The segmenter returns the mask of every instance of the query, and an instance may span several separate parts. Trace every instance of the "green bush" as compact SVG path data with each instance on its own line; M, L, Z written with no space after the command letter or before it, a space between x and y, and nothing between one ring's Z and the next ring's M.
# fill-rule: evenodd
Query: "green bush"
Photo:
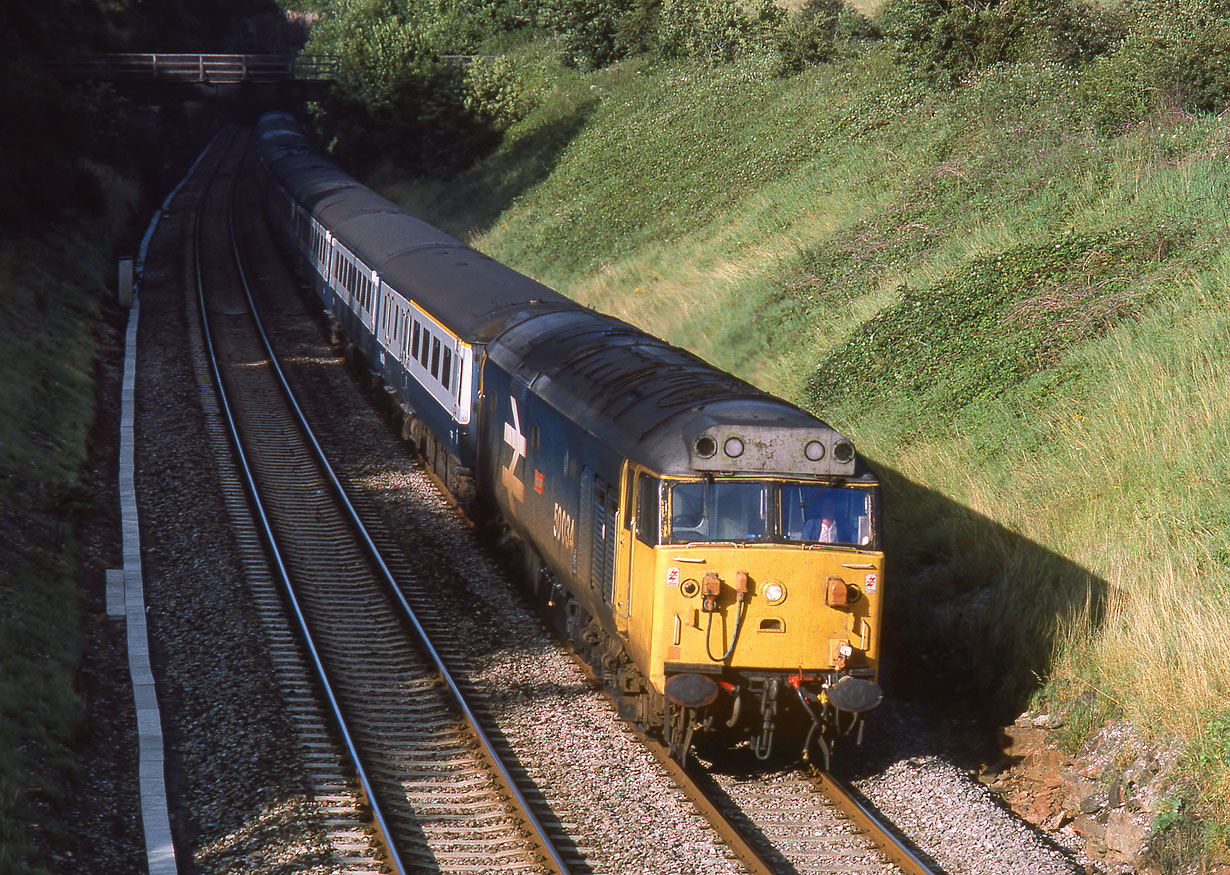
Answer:
M482 50L488 42L532 26L538 15L538 0L438 0L431 4L420 4L408 7L401 14L411 21L434 51L446 54L473 54Z
M809 65L830 60L836 53L837 32L842 12L847 9L842 0L809 0L799 11L785 15L777 30L777 41L780 73L797 73Z
M523 86L518 76L518 68L508 56L501 55L490 58L477 58L468 68L465 80L465 94L463 99L467 110L477 118L489 123L498 130L502 130L524 117L533 109L534 101Z
M904 67L928 78L955 80L974 67L980 20L978 7L968 7L960 3L951 4L943 0L891 0L881 15L880 26L894 51L897 62Z
M424 38L416 21L399 16L392 0L365 0L361 2L336 6L317 24L304 51L310 54L333 54L340 59L339 75L329 96L312 107L320 135L342 162L353 162L357 169L390 159L421 173L457 170L484 153L499 139L490 122L467 106L466 71L461 66L440 60Z
M767 52L773 49L779 26L785 13L770 0L662 0L659 37L662 53L667 57L692 57L715 62L729 61L739 56L754 52Z
M970 72L1009 62L1036 61L1057 61L1076 67L1111 50L1125 35L1128 16L1117 9L1089 5L1085 0L1061 0L1055 4L1038 0L976 0L970 4L951 0L892 0L881 15L880 26L894 47L899 63L921 75L942 82L954 82Z
M562 38L564 51L563 60L567 66L589 70L604 67L631 54L646 51L653 44L656 13L656 0L546 0L540 12L540 21Z
M1181 74L1180 87L1189 94L1191 106L1201 111L1220 112L1230 101L1230 23L1217 21L1198 28L1192 34L1176 64L1176 69Z
M1121 8L1097 5L1081 0L1072 0L1056 4L1049 17L1048 24L1051 34L1053 51L1056 61L1073 68L1082 67L1093 59L1109 53L1124 39L1128 31L1128 17Z
M1094 59L1086 69L1077 88L1076 97L1091 124L1099 131L1112 132L1124 125L1141 120L1155 111L1167 97L1177 100L1175 62L1169 46L1158 37L1132 34L1113 52Z
M1096 128L1110 132L1143 119L1165 106L1194 111L1221 112L1230 100L1230 4L1221 0L1198 0L1181 8L1138 1L1118 12L1101 14L1097 19L1103 29L1090 25L1085 31L1101 50L1088 68L1078 97Z

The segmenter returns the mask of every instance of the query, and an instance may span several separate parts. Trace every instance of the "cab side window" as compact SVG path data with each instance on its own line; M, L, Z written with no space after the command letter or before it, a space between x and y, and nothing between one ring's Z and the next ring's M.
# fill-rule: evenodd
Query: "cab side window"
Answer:
M641 472L638 476L636 486L636 535L639 540L650 546L658 545L659 536L660 515L658 481L649 475Z

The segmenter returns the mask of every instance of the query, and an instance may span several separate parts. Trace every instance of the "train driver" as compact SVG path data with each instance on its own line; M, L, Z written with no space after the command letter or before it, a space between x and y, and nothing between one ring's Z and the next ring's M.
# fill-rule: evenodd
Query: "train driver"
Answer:
M825 543L834 543L840 540L837 528L837 511L835 498L826 490L822 490L819 495L809 502L804 511L804 522L801 535L803 540Z

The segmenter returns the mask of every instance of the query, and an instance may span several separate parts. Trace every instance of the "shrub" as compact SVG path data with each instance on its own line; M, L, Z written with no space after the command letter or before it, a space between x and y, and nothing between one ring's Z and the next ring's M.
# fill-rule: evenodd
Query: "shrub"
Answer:
M656 4L653 0L546 0L540 14L540 21L562 38L564 49L564 64L590 70L604 67L629 55L648 50L654 39Z
M785 13L769 0L664 0L661 9L660 36L662 53L668 57L693 57L716 62L732 60L740 55L766 50L773 46L778 27Z
M1189 94L1192 107L1199 110L1215 112L1221 111L1230 99L1230 24L1218 20L1198 28L1192 34L1175 66L1180 75L1179 86Z
M422 173L434 170L453 171L468 164L495 144L496 136L489 121L467 108L466 73L462 67L441 61L427 43L415 21L400 18L390 0L368 0L336 7L316 28L304 52L338 55L341 67L334 88L326 99L313 107L318 131L339 158L366 167L379 160L394 160Z
M952 0L891 0L880 20L885 36L892 42L898 61L908 68L933 80L952 82L970 72L1006 62L1057 60L1075 67L1111 50L1125 36L1127 16L1118 10L1088 5L1084 0L1062 0L1056 4L1036 0L976 0L970 4Z
M1048 23L1052 38L1055 60L1069 67L1081 67L1094 59L1110 52L1124 39L1128 31L1128 17L1120 8L1094 5L1083 0L1071 0L1056 4L1050 15Z
M797 73L808 65L830 60L836 52L836 42L838 26L842 11L848 9L841 0L809 0L799 11L785 15L777 31L777 40L780 73Z
M466 73L464 102L466 109L476 117L491 124L494 128L502 130L525 116L533 109L534 101L519 81L517 68L507 56L497 56L493 58L477 58L469 67Z
M1126 39L1115 52L1096 58L1086 69L1076 92L1077 101L1085 110L1090 121L1097 130L1109 132L1124 124L1140 120L1153 112L1163 100L1166 82L1174 86L1173 58L1168 56L1166 44L1157 37L1134 34Z
M448 54L472 54L490 40L530 27L535 21L538 3L532 0L440 0L434 3L410 5L403 14L410 19L435 51Z

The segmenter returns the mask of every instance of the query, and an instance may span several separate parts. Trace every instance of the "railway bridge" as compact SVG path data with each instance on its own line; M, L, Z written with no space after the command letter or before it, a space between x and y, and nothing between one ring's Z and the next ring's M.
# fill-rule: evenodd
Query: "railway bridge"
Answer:
M333 82L339 69L336 57L278 54L106 53L63 53L43 55L37 60L39 68L64 82L109 82L122 93L147 102L158 102L226 97L262 101L289 93L304 98L318 96Z

